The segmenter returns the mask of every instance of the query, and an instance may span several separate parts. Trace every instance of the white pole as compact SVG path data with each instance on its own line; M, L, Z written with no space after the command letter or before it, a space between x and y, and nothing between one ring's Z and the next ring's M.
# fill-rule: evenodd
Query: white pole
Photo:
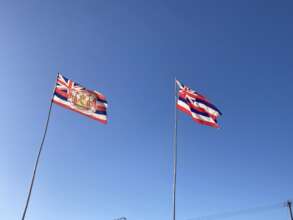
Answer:
M177 115L177 106L176 108L177 102L177 92L176 77L175 80L175 105L174 112L175 116L174 121L175 124L174 129L173 149L173 218L171 219L176 220L176 182L177 172L176 174L177 168L177 120L178 122Z

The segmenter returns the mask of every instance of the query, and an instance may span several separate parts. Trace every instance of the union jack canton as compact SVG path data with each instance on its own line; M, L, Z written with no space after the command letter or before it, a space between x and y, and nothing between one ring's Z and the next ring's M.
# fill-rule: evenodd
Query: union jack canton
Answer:
M193 120L201 124L213 127L218 128L219 126L217 122L217 118L222 114L219 109L208 101L207 98L197 92L194 91L181 83L177 80L176 81L177 86L178 84L179 89L178 93L178 97L176 105L178 109L182 111L191 116Z
M53 102L58 105L71 110L77 112L95 120L99 121L105 124L107 123L107 102L105 96L100 93L96 91L92 91L87 89L75 82L66 78L58 73L57 78L56 85L54 91Z

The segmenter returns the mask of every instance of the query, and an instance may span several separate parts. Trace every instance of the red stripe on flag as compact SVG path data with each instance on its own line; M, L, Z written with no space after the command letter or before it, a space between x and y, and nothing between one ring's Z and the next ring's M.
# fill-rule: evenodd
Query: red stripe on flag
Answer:
M66 98L68 98L68 96L67 92L65 92L57 88L55 88L55 92L60 95Z
M105 106L103 105L105 104L96 104L96 110L102 111L106 111L107 110Z

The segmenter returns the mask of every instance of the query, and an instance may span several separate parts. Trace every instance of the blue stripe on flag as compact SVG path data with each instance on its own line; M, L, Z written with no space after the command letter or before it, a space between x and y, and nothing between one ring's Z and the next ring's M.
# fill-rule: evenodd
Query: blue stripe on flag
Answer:
M106 111L102 111L96 110L95 112L96 114L107 115L107 112Z
M99 98L97 98L97 101L107 104L107 101L105 100L103 100Z
M204 100L200 99L196 99L196 103L197 102L201 103L213 109L218 112L219 112L220 115L222 115L221 111L215 106L212 104Z
M67 97L65 97L55 92L54 91L54 96L55 96L67 102L68 102Z
M196 114L197 114L210 118L210 115L208 113L199 111L195 109L190 106L188 101L180 97L179 96L179 100L185 103L189 106L191 111Z

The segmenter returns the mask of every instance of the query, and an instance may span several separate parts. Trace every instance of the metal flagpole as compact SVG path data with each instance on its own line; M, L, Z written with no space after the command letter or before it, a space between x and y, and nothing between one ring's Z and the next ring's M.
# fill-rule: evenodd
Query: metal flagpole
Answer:
M291 207L292 203L292 202L288 200L287 202L288 210L289 208L290 219L293 220L292 209Z
M178 120L177 115L177 106L176 108L177 102L177 92L176 77L175 79L175 106L174 110L175 116L174 120L175 124L174 129L173 149L173 220L176 220L176 182L177 172L176 174L177 168L177 124Z
M48 127L50 119L52 106L53 102L53 98L52 97L50 105L47 119L45 127L45 130L42 139L39 149L37 157L34 168L33 175L32 177L30 186L29 191L26 202L24 210L22 216L22 220L25 220L26 214L30 200L34 183L38 166L40 157L42 152L43 146L45 140Z

